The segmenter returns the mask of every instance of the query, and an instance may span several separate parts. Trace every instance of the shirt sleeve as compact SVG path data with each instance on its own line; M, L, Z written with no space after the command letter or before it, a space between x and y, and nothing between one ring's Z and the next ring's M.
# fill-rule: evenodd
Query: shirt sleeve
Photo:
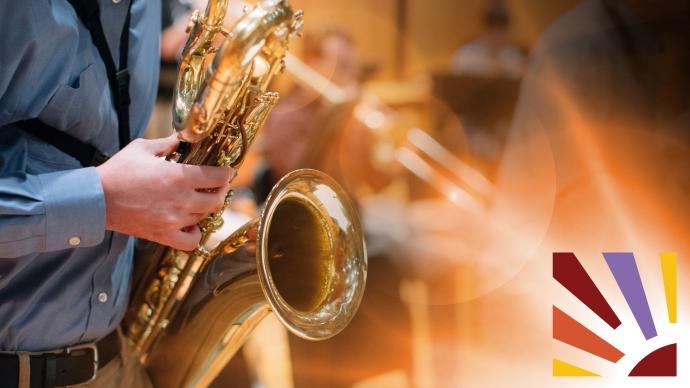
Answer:
M79 247L94 246L102 242L105 234L105 205L102 187L99 176L95 168L84 168L37 175L13 174L0 176L0 257L18 257L32 253L52 251Z

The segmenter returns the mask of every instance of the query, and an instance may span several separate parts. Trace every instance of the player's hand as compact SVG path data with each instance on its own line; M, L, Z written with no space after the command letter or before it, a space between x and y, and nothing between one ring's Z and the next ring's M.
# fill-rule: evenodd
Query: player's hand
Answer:
M183 250L194 250L201 239L201 232L196 224L209 213L217 211L223 208L230 181L234 178L235 171L228 167L202 166L179 164L172 163L160 158L175 151L179 142L174 135L167 138L152 140L136 139L98 168L105 196L106 214L106 229L145 239Z

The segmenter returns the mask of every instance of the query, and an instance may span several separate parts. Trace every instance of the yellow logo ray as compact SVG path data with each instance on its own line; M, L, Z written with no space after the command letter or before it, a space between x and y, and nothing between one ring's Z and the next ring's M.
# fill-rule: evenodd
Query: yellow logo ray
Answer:
M600 377L600 375L557 359L553 359L552 369L554 377L575 377L573 376L582 377Z
M671 323L677 323L677 268L676 264L677 260L677 254L674 252L665 252L661 254L661 262L667 306L669 321Z

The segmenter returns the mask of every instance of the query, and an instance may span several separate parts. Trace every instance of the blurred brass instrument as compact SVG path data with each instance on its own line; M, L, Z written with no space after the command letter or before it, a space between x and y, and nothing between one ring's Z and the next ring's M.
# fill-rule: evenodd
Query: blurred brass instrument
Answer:
M289 330L302 338L316 340L329 338L342 330L354 316L362 297L366 278L367 262L361 225L353 204L336 182L321 172L304 169L288 174L273 189L259 217L236 229L232 214L215 213L208 216L199 224L203 237L196 251L186 252L150 243L138 250L135 258L134 287L129 307L122 324L124 333L144 364L155 387L206 387L212 382L260 321L272 310ZM284 67L284 59L290 40L299 33L302 25L301 12L293 12L286 0L260 0L227 32L223 27L228 0L210 0L203 16L195 12L188 30L190 35L183 51L173 103L173 123L182 142L177 152L170 157L173 162L190 164L240 166L247 149L278 99L278 94L267 90L270 79ZM222 37L223 43L217 49L213 42Z
M429 134L421 129L408 126L402 116L379 100L379 98L366 91L353 95L330 80L292 54L286 53L286 71L298 85L316 93L330 106L352 105L352 118L361 123L374 134L372 156L376 165L382 165L381 170L388 169L393 171L392 175L397 174L396 169L391 166L393 162L428 184L457 206L471 212L484 212L495 191L492 183L479 171L452 153ZM333 133L329 133L329 142L334 137ZM314 167L314 163L306 163L307 166ZM333 124L342 126L342 121ZM328 126L321 124L320 129ZM396 130L403 133L396 135Z

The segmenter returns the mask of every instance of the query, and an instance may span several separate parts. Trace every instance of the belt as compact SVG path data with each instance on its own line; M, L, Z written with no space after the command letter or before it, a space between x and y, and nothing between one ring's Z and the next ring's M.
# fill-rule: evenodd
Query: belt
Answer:
M86 383L96 378L97 372L117 356L120 352L120 342L118 333L115 331L97 342L74 346L56 352L36 353L29 353L30 371L30 388L39 387L52 388L56 386L68 386ZM0 387L17 387L19 382L19 358L17 354L0 354Z

